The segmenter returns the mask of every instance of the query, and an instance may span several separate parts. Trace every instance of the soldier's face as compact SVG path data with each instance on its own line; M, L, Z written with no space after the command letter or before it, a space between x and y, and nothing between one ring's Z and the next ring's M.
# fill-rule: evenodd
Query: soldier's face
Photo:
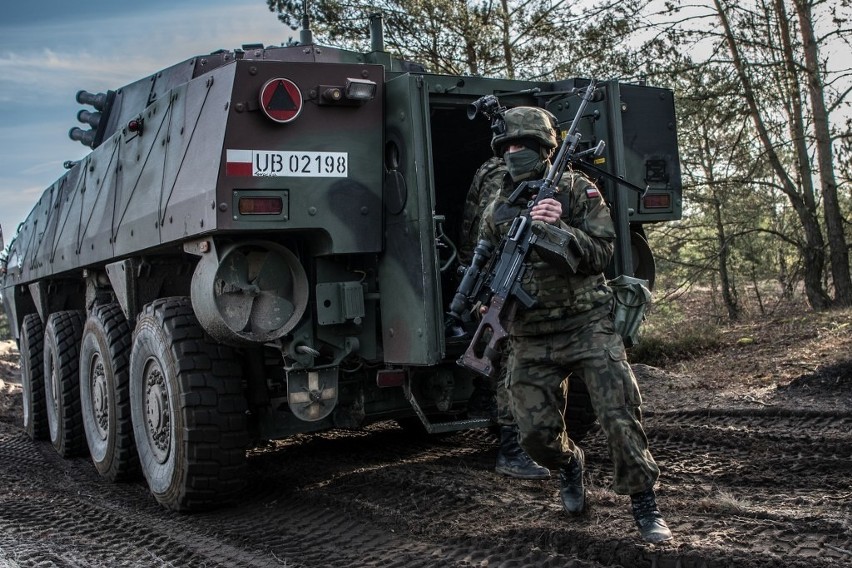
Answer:
M507 146L505 153L511 153L516 152L525 148L525 146L521 144L515 143L514 143Z

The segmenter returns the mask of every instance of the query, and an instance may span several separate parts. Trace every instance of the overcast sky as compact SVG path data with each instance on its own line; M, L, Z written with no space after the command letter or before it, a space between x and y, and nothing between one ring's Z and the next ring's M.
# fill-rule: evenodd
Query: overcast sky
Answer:
M81 159L88 153L86 147L69 139L67 133L72 126L83 126L75 119L82 106L75 101L76 91L83 89L93 92L113 90L175 63L220 49L233 49L249 43L277 45L299 35L279 22L263 0L40 0L20 1L4 1L0 15L0 219L6 246L44 190L64 173L63 161Z

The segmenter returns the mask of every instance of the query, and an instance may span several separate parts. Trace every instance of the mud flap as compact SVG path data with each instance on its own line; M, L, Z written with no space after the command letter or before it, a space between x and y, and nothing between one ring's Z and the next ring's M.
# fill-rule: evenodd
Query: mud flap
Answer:
M304 421L313 422L321 420L327 417L337 405L338 397L338 367L327 367L322 369L300 370L292 370L287 373L287 381L288 401L290 409L296 417Z

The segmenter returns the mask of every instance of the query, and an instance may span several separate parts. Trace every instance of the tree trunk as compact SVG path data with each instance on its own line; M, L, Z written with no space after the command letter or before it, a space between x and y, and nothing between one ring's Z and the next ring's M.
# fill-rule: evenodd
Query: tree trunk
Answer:
M821 279L825 265L825 245L816 211L813 193L808 193L803 187L801 193L789 175L776 150L759 109L753 85L746 69L747 64L742 57L727 14L720 0L714 0L714 5L723 28L724 36L732 57L733 63L743 89L743 95L749 107L749 111L773 171L781 184L781 188L788 197L798 216L804 232L805 240L800 249L805 267L805 291L811 307L816 310L822 310L831 307L831 300L825 292Z
M852 306L852 277L850 273L849 255L844 232L844 223L838 199L828 112L825 103L824 87L819 65L819 49L814 32L810 0L793 0L799 21L804 51L808 88L812 106L817 153L817 158L823 201L823 213L829 244L831 273L833 279L835 304L839 306Z

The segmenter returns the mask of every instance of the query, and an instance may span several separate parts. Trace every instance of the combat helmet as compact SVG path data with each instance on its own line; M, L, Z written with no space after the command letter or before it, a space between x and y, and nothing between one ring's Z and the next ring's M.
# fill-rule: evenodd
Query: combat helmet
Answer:
M535 107L516 107L504 111L504 128L495 132L491 142L492 149L497 156L501 156L506 143L521 139L530 139L540 144L544 155L549 154L551 150L557 146L556 131L557 120L553 114L541 108Z

